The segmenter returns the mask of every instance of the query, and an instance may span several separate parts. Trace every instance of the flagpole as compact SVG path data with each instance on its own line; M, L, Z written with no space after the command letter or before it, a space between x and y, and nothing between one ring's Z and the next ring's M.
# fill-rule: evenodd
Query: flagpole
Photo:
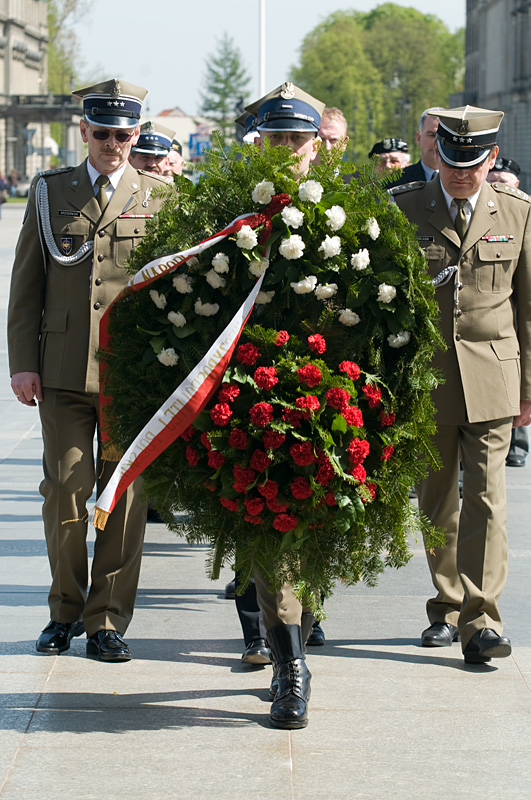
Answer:
M265 0L259 0L259 96L262 97L265 95Z

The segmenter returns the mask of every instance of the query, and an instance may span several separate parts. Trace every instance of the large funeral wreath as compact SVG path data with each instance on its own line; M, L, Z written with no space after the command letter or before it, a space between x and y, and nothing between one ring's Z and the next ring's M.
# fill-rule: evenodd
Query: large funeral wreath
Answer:
M429 440L434 428L431 391L438 381L430 366L435 349L440 346L434 290L412 228L370 171L352 177L353 167L342 163L339 152L298 180L289 149L233 145L228 155L220 146L209 153L198 184L178 178L153 225L134 253L129 268L134 274L153 258L188 248L215 234L240 214L273 211L272 219L253 229L249 225L145 288L116 303L110 317L111 351L106 353L105 393L112 396L109 422L113 443L125 449L163 402L203 356L265 270L265 277L253 311L217 391L191 426L144 471L146 494L173 529L184 534L189 542L210 544L209 571L216 578L222 564L235 563L246 580L258 566L276 585L287 579L301 591L329 588L334 580L374 583L386 565L403 566L410 557L406 538L413 529L438 537L408 499L410 489L437 460ZM269 233L266 247L259 243Z

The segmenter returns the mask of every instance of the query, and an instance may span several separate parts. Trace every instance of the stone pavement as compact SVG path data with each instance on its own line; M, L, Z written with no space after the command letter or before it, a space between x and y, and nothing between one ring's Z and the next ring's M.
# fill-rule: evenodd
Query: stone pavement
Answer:
M405 569L384 574L377 588L341 587L326 604L326 646L309 650L308 663L314 678L309 727L292 733L269 728L267 692L271 668L245 669L240 662L242 640L233 601L223 600L223 586L232 577L228 569L217 584L206 579L204 547L189 547L160 525L148 525L136 613L126 636L136 658L128 664L104 664L84 658L84 639L75 639L69 652L56 657L38 655L33 642L48 620L47 595L49 572L40 518L41 445L37 411L18 405L9 388L5 336L5 321L10 267L24 207L4 205L0 229L0 494L0 800L49 800L58 796L83 800L135 800L167 798L240 800L266 796L270 800L383 800L528 800L531 790L531 612L530 467L508 469L510 572L501 608L514 649L510 658L479 667L465 666L458 645L442 649L422 649L418 637L425 624L424 602L432 589L421 545L413 544L413 559Z

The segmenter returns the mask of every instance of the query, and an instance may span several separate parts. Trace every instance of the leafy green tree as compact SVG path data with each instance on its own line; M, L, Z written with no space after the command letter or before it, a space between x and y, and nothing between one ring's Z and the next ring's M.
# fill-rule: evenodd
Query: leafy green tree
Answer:
M367 13L352 11L334 13L307 35L301 49L300 65L292 71L293 81L330 106L335 105L341 108L349 123L349 134L353 140L351 154L355 160L364 160L373 143L384 137L404 137L409 143L413 161L420 157L415 139L419 116L426 107L448 105L451 94L461 89L464 71L464 34L462 30L453 35L437 17L391 3L386 3Z
M240 113L238 109L247 96L247 86L250 80L243 62L241 53L230 36L225 31L222 37L218 42L216 52L207 56L205 74L203 80L204 89L201 93L202 102L201 111L204 115L212 119L223 133L226 139L232 139L235 127L234 120Z

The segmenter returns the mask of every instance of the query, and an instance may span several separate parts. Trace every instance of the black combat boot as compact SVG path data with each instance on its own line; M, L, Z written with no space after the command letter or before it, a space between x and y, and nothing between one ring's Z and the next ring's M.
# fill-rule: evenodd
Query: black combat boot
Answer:
M310 697L310 682L311 676L306 664L301 634L301 627L297 625L287 625L281 624L267 631L267 640L272 653L278 688L270 712L270 722L273 727L285 729L294 729L306 727L308 722L307 711L307 704Z

